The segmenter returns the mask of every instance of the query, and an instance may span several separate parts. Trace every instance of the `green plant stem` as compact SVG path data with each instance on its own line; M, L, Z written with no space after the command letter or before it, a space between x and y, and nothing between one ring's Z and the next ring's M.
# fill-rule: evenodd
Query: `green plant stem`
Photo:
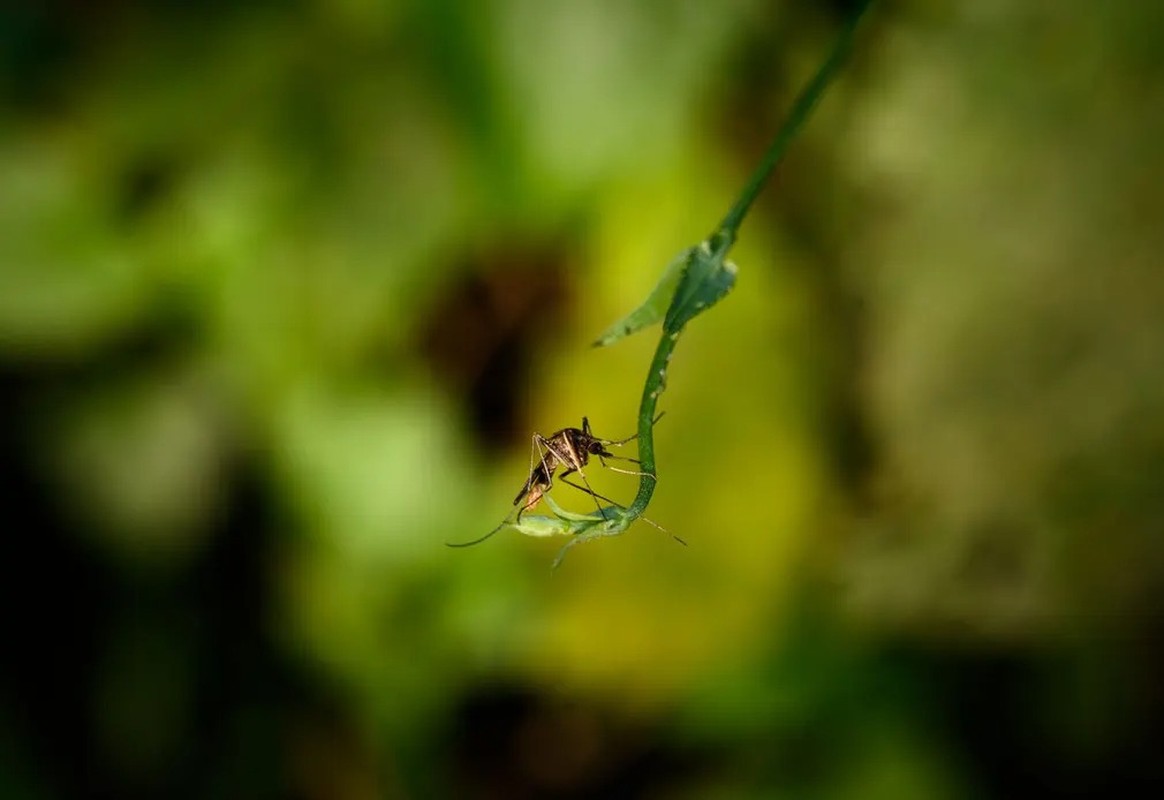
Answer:
M828 57L797 97L788 116L765 153L763 158L730 210L707 241L712 257L722 261L735 241L739 227L778 164L846 60L858 27L874 0L866 0L858 6L841 31ZM624 521L628 524L642 514L650 503L657 481L657 468L654 451L653 430L659 396L665 388L666 372L682 327L675 332L665 327L651 363L640 404L638 424L639 458L643 474L635 499L625 512Z
M653 435L654 420L659 396L665 388L666 371L680 333L669 333L664 331L656 348L640 404L638 431L640 470L645 474L640 477L639 489L632 504L626 511L627 517L632 520L643 514L649 504L657 482Z
M866 0L858 6L841 31L827 59L797 97L786 119L766 151L762 160L738 198L711 237L713 252L726 254L735 240L740 225L790 145L845 62L861 20L874 1Z

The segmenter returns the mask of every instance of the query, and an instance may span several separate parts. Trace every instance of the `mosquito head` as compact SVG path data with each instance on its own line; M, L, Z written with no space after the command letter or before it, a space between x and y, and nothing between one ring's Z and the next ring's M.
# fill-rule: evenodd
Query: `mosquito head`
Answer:
M607 452L602 441L597 439L592 439L587 441L585 447L586 452L592 455L607 457L612 457L613 454Z

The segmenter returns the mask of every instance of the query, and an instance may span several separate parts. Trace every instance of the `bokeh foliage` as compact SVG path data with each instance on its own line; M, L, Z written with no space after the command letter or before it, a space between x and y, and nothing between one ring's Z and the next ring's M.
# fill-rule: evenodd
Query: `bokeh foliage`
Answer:
M1164 457L1163 247L1164 18L1146 4L881 3L852 61L740 233L738 289L686 334L672 365L657 440L660 481L649 514L692 545L684 550L650 527L576 549L558 573L547 570L556 545L503 535L464 553L442 547L492 529L526 475L528 436L590 419L600 436L631 434L651 337L594 351L589 342L644 297L669 259L719 221L799 86L827 50L846 3L452 2L68 3L61 0L0 10L0 401L7 542L3 586L6 662L0 673L0 794L7 796L704 796L923 797L1059 792L1160 779L1151 743L1164 726L1158 613L1164 576L1159 479ZM597 490L630 500L634 480L590 470ZM584 512L589 500L558 487L555 497Z

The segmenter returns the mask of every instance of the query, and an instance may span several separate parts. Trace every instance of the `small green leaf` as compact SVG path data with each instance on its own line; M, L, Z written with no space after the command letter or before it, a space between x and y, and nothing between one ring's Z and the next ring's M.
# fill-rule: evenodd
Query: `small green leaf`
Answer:
M672 260L661 278L644 303L621 320L610 327L592 344L596 347L607 346L618 340L660 321L665 315L690 259L697 248L687 248Z
M685 270L665 318L663 331L667 334L676 334L693 318L709 308L729 293L735 284L737 268L733 263L724 259L725 250L713 251L708 243L704 242L698 248L693 248Z
M506 524L522 535L541 538L573 535L579 527L588 527L588 525L580 526L579 522L536 514L525 514L520 522L512 521Z

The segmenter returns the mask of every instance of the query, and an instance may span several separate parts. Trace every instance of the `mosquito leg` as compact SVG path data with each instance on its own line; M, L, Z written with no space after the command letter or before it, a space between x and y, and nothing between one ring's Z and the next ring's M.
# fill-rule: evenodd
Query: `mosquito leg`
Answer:
M597 493L590 488L581 486L568 480L566 476L569 472L559 475L559 479L564 483L574 488L591 495L593 497L610 503L616 506L622 507L617 501ZM654 521L644 516L638 517L645 522L668 535L683 546L687 546L687 542L680 537L671 533ZM631 473L634 474L649 474L647 473Z
M597 498L613 504L618 505L617 501L596 493L591 490L569 481L564 474L559 477L562 482ZM689 546L685 540L669 531L662 526L650 519L644 516L638 518L666 534L683 546ZM592 538L603 534L593 532L588 534L581 534L575 537L576 541L580 537L584 540L588 537Z
M576 545L602 537L618 535L623 531L610 531L599 528L576 534L561 548L550 569L555 570L559 567L569 550ZM668 532L656 523L644 517L638 517L669 535L678 542L686 546L686 542L680 538Z
M586 487L580 486L570 481L566 477L567 472L558 477L562 482L588 494L617 506L622 506L616 501L597 493ZM687 542L669 531L654 521L644 516L638 518L670 536L682 545L687 546Z
M595 492L587 486L582 486L566 479L568 473L564 473L558 477L564 483L578 490L590 495L598 500L601 500L622 508L621 504L614 500L605 496Z
M538 440L539 436L536 432L531 439L530 463L527 480L513 502L515 506L530 494L534 487L535 471L535 452L539 452L539 445ZM527 508L522 506L517 513L517 521L520 522L521 515Z
M543 495L552 488L554 471L560 458L552 443L540 434L534 433L531 442L531 457L529 478L514 502L515 505L526 497L526 502L518 511L516 519L519 523L522 514L537 505ZM535 466L534 452L537 452L537 466Z
M614 467L604 463L603 466L611 471L623 474L635 476L643 476L650 477L657 480L657 475L648 472L622 469L617 467Z
M621 505L613 500L597 493L592 490L587 482L585 487L581 486L572 482L567 479L567 476L576 470L568 470L560 475L559 479L564 483L589 494L597 499L600 499L615 505ZM681 538L671 533L657 523L644 516L638 517L662 532L666 533L683 546L687 546L687 542ZM603 464L614 471L637 475L647 475L653 478L656 477L649 473L637 472L632 472L611 467ZM584 481L586 476L582 476Z
M555 445L553 441L535 432L533 438L534 443L538 450L542 462L545 466L547 471L547 476L552 479L552 471L560 464L570 463L567 454L562 453Z
M618 505L615 501L598 494L591 488L588 481L580 468L571 468L562 473L559 477L562 481L574 487L591 495L601 516L602 510L598 502L599 499ZM577 472L585 485L584 488L565 479L567 475Z
M639 519L640 519L666 534L683 546L688 546L687 542L683 539L667 530L657 523L644 516L640 516Z
M610 458L628 461L637 464L642 464L639 460L631 458L608 454L598 456L599 460L603 467L612 471L624 474L639 476L647 476L657 480L657 476L652 473L642 471L628 470L612 466L606 463L605 459Z

